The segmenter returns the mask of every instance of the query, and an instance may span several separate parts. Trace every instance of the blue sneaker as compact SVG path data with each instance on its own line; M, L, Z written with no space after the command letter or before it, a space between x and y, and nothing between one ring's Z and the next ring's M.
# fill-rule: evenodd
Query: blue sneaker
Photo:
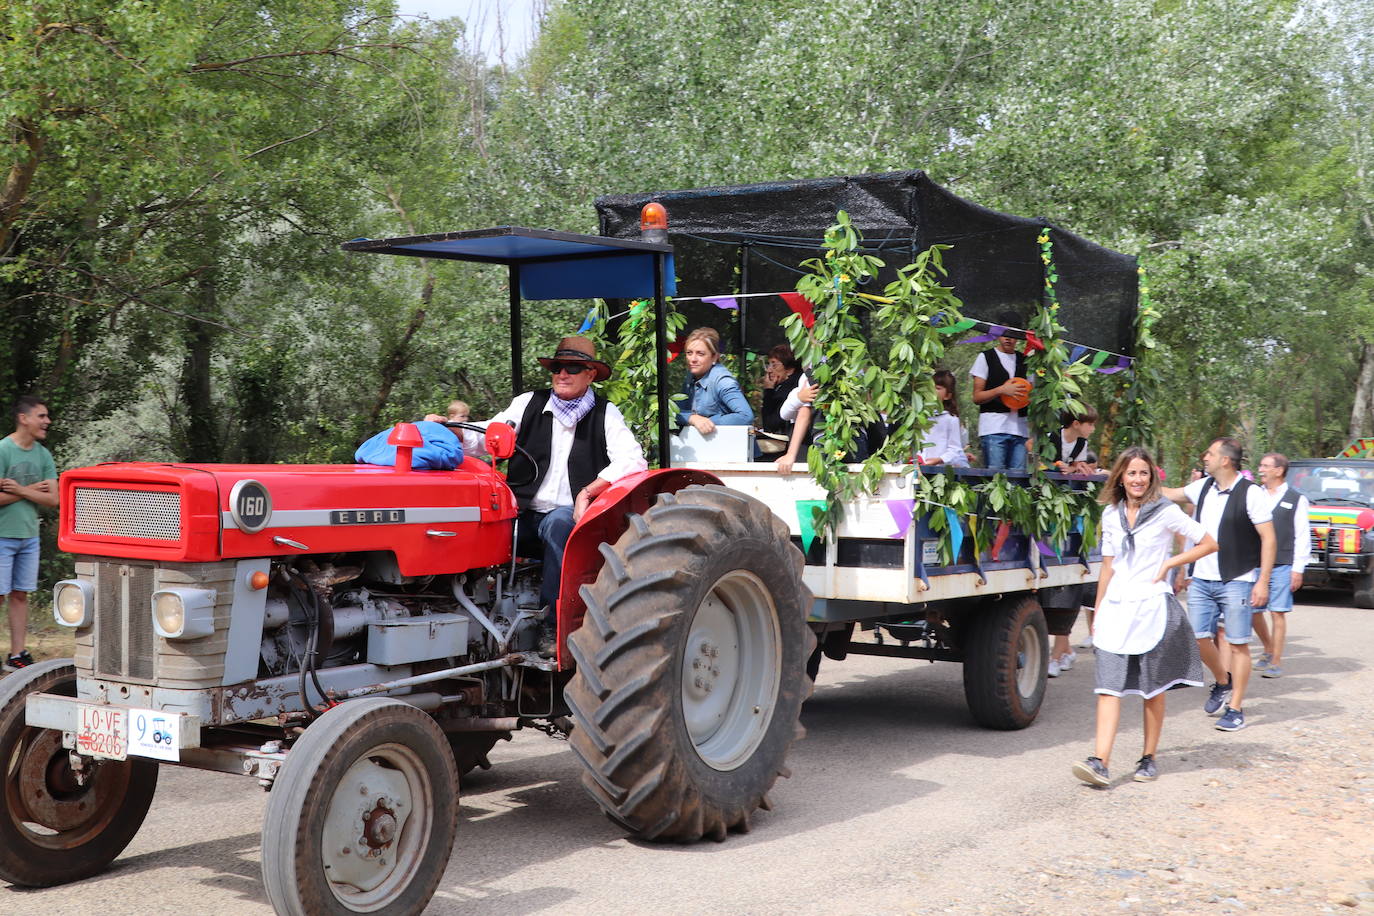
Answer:
M1258 671L1262 671L1270 667L1272 663L1271 655L1267 652L1261 654L1253 666L1254 670Z
M1261 671L1261 676L1265 678L1278 678L1282 677L1284 673L1282 667L1275 665L1271 664Z
M1232 688L1229 676L1228 681L1225 685L1217 683L1212 686L1208 697L1204 704L1204 712L1210 716L1218 715L1231 696Z
M1088 756L1086 760L1074 764L1072 770L1074 775L1086 784L1097 787L1107 787L1110 783L1110 776L1107 768L1101 759L1095 756Z
M1243 712L1239 710L1227 706L1223 714L1218 720L1215 726L1216 729L1226 731L1237 731L1245 727L1245 722Z

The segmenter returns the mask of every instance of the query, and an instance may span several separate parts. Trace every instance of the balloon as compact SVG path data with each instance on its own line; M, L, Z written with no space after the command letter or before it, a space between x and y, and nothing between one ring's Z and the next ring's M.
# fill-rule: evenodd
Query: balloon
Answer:
M1360 511L1357 516L1357 524L1361 529L1366 531L1374 527L1374 509L1367 508Z

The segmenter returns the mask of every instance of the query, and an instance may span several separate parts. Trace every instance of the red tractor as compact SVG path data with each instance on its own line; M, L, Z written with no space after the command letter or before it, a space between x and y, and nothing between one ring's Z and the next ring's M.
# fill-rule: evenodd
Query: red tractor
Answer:
M279 913L419 913L434 893L454 845L460 775L487 762L487 751L520 727L566 736L584 767L583 785L610 818L642 838L683 843L745 829L784 767L809 685L804 669L815 642L806 620L812 601L789 530L766 506L700 470L666 468L625 478L600 496L574 530L565 553L554 658L538 655L540 565L514 555L517 506L501 472L470 456L455 470L412 470L408 462L419 433L403 423L393 433L396 467L109 463L62 474L60 547L77 555L76 575L55 587L54 616L77 633L75 659L45 661L0 680L0 760L6 761L0 822L0 878L26 887L78 880L103 870L132 840L152 802L160 765L172 764L246 775L271 790L262 832L262 869L269 898ZM346 249L506 264L511 276L513 371L521 378L520 299L654 296L660 322L670 262L667 244L508 228L348 244ZM508 426L487 431L491 453L505 458L513 447ZM660 351L660 440L667 448L667 393Z

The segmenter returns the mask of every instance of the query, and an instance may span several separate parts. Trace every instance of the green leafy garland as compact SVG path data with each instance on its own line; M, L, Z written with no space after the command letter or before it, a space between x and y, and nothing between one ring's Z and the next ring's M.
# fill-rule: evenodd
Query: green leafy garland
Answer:
M600 393L620 409L628 427L634 432L651 465L658 455L657 361L654 336L655 321L652 300L637 300L631 305L628 317L619 327L614 341L608 336L609 310L604 302L599 303L592 336L601 352L618 354L612 362L616 369L611 378L599 385ZM675 310L672 300L665 301L665 328L663 346L676 339L686 323L686 317ZM681 393L670 395L670 408L684 397Z
M933 246L899 269L880 297L860 290L863 280L876 275L886 262L860 250L861 236L842 210L823 238L824 256L802 262L813 272L800 278L796 289L814 306L814 327L807 328L799 314L788 315L782 322L793 351L819 389L813 405L813 444L807 455L808 471L828 495L823 509L818 507L812 524L819 535L831 532L839 521L845 500L876 491L886 463L909 463L920 448L940 407L931 374L944 352L944 341L931 321L958 322L961 302L936 279L945 274L940 254L946 246ZM855 453L862 431L871 424L883 422L884 416L894 424L882 449L864 460L856 473L846 459ZM870 334L862 327L860 302L866 306L875 331L892 335L887 353L881 356L870 349Z
M1141 265L1138 269L1139 280L1139 302L1135 325L1135 360L1131 370L1124 374L1118 390L1117 402L1120 406L1113 442L1114 450L1118 452L1132 445L1151 447L1155 444L1155 419L1150 408L1163 381L1155 357L1157 345L1153 332L1153 325L1160 316L1150 297L1150 290L1145 267Z

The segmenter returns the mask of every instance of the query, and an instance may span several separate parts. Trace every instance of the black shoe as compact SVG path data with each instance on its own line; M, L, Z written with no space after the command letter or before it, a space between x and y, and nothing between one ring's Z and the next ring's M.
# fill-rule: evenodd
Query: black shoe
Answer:
M35 660L26 648L20 652L21 653L9 655L2 668L9 673L34 664Z

